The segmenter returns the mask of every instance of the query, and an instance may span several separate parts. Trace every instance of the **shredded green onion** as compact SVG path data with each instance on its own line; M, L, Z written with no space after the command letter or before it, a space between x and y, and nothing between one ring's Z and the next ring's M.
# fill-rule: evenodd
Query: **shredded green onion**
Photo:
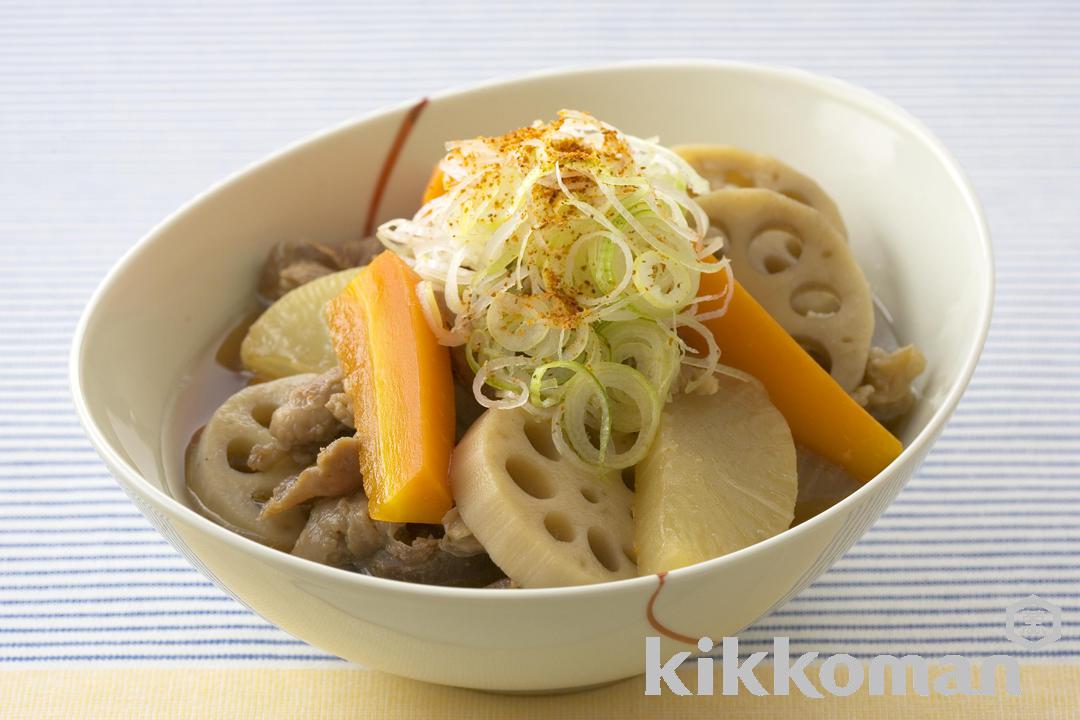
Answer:
M700 273L728 271L726 261L709 257L721 249L723 238L710 236L707 216L690 196L708 191L708 184L683 159L654 141L629 136L584 113L564 110L554 122L523 128L499 137L483 137L450 143L440 166L446 193L424 205L413 218L390 221L378 229L379 240L407 260L423 279L417 291L424 314L440 344L463 347L475 376L473 387L478 403L494 408L521 407L551 419L553 438L560 451L588 464L617 469L638 463L652 443L663 405L671 396L683 365L700 368L688 388L716 372L720 352L697 316ZM678 335L684 329L706 336L708 354L695 356Z

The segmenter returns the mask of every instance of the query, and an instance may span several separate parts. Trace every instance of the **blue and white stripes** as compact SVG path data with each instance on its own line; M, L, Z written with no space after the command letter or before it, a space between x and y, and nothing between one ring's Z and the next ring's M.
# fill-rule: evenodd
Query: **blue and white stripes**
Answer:
M169 664L180 662L314 665L340 662L280 632L210 585L151 528L110 477L80 432L68 395L66 369L69 338L87 297L113 261L147 228L213 180L297 137L386 103L477 79L555 64L594 63L638 57L704 55L802 66L865 85L907 106L939 133L967 168L987 209L998 253L998 306L986 353L967 395L924 467L876 525L830 573L742 636L747 650L788 634L794 652L1020 654L1004 637L1004 606L1033 592L1064 607L1065 635L1036 659L1080 660L1080 305L1080 220L1075 199L1080 182L1080 7L1064 2L997 4L779 2L750 5L668 2L649 7L610 2L491 6L470 0L440 10L412 0L389 4L322 3L268 8L244 2L144 6L111 0L94 5L56 2L0 4L0 364L0 667L78 663Z

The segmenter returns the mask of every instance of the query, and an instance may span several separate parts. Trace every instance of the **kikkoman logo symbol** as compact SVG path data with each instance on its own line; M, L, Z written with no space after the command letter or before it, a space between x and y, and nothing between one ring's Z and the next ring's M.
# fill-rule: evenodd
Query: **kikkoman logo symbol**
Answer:
M1012 642L1028 650L1039 650L1060 639L1062 635L1062 610L1059 606L1036 595L1032 595L1007 607L1005 629L1006 637Z
M758 666L771 661L772 695L790 695L793 688L808 698L823 698L825 693L837 696L853 695L868 681L870 695L906 695L910 690L919 695L996 695L998 671L1003 671L1004 689L1010 695L1020 695L1020 669L1018 661L1009 655L993 655L976 662L962 655L944 655L934 660L942 669L931 681L930 662L920 655L878 655L865 662L843 653L820 658L818 652L808 652L791 658L789 637L774 637L772 652L758 651L740 659L738 637L725 637L721 640L719 657L714 656L716 645L709 637L701 637L696 646L704 655L696 659L696 687L693 693L676 670L690 659L691 651L678 652L662 662L660 637L645 637L645 695L661 695L664 687L676 695L713 695L718 661L722 695L739 695L744 689L756 697L770 694L755 671ZM1062 636L1062 612L1060 607L1034 594L1006 608L1005 634L1007 639L1027 650L1042 649ZM808 671L816 667L816 684ZM973 681L973 670L977 670L977 682Z

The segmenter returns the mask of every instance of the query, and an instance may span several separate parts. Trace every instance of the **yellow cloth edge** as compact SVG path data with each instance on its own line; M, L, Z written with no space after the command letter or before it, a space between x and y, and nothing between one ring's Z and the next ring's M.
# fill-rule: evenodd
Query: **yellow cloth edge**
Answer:
M868 696L865 685L857 695L812 700L798 695L759 698L745 694L733 697L678 697L668 693L658 697L645 697L642 677L588 691L554 696L500 695L427 684L362 669L186 669L21 669L0 671L0 718L137 718L148 720L163 718L354 718L363 717L430 718L436 717L503 718L559 717L626 718L764 717L775 718L902 717L906 719L977 717L1073 717L1080 704L1080 665L1023 665L1021 673L1022 695L1009 697L1000 686L997 696Z

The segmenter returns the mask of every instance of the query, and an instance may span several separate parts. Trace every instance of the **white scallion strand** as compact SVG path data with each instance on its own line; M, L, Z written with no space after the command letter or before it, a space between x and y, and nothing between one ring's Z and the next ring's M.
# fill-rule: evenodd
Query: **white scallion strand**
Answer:
M707 237L709 219L690 195L708 191L708 184L683 160L654 141L627 136L583 113L564 111L557 121L495 138L478 138L447 144L448 154L440 164L447 192L424 205L411 220L392 220L378 229L378 237L386 246L406 259L423 279L416 291L425 317L441 345L465 346L467 360L476 374L472 389L479 403L490 408L522 408L551 419L554 440L560 451L588 464L622 469L638 462L651 444L663 405L670 398L683 365L696 368L690 387L716 372L720 351L701 322L726 308L699 315L697 298L700 273L731 270L709 256L721 250L723 237ZM707 352L695 355L680 337L680 331L703 335Z

